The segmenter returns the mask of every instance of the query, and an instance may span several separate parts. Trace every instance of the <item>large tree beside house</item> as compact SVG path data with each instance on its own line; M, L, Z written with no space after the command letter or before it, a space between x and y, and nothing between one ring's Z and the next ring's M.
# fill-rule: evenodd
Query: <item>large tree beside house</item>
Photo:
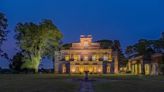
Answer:
M18 23L15 30L16 34L17 44L19 45L23 55L24 56L22 60L24 62L21 67L23 69L34 69L36 73L38 70L39 65L43 57L50 56L52 58L51 56L53 56L55 50L58 48L60 40L61 40L62 36L62 34L58 29L53 23L51 20L44 20L38 24L30 22L22 23Z

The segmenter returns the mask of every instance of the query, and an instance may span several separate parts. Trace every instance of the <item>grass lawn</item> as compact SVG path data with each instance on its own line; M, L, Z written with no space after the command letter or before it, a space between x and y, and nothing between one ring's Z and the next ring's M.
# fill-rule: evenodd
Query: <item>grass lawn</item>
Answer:
M72 81L70 80L75 79L80 79L84 78L84 75L83 74L79 75L81 74L57 74L58 75L52 74L0 74L0 92L78 92L78 91L80 87L80 82L76 80ZM139 76L120 74L118 75L114 74L102 75L90 74L88 78L93 79L97 80L92 82L93 86L95 92L164 92L164 76Z
M95 92L164 92L164 82L160 81L144 80L121 80L117 81L117 80L115 81L97 81L93 83L93 85Z
M19 74L13 75L15 74L10 74L8 75L0 75L0 92L77 92L77 91L79 88L79 82L72 82L66 79L61 79L53 78L54 74L52 75L53 74L49 75L51 74L45 75L47 74L43 75L27 75Z

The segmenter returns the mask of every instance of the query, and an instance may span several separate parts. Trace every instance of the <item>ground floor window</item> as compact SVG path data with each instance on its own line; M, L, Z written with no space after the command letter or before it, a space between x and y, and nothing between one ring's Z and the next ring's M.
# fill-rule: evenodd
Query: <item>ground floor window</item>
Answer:
M84 73L84 71L89 71L89 73L101 73L102 71L102 66L100 65L71 65L70 69L71 71L71 73ZM109 66L108 71L110 71L110 67Z

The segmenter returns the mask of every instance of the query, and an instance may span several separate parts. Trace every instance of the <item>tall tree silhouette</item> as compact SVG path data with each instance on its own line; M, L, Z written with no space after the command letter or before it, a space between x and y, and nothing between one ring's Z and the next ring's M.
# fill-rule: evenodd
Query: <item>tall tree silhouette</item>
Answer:
M5 54L1 48L2 45L5 40L6 40L7 32L6 30L8 25L7 23L7 19L5 15L4 14L0 12L0 56L4 57L8 59L8 57L6 53Z

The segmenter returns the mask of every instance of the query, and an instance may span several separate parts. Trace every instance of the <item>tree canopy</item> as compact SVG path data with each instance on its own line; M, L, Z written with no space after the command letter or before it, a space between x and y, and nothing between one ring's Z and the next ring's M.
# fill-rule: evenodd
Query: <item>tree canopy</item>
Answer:
M124 65L126 62L127 61L125 57L123 51L122 53L121 45L119 40L113 40L115 41L109 40L99 40L95 42L101 43L100 44L101 48L106 49L113 49L113 51L117 51L118 53L119 60L121 65Z
M24 62L22 59L24 58L24 54L23 56L22 52L17 52L13 57L11 60L12 62L9 66L10 68L16 71L20 72L22 70L21 67Z
M62 34L58 29L53 23L51 20L44 20L38 24L32 23L33 22L25 23L18 23L15 30L16 34L17 43L20 47L21 49L24 53L24 59L22 59L26 62L22 65L22 68L33 69L36 71L38 70L38 67L42 58L46 56L53 56L54 52L57 48L62 37Z
M1 47L3 43L6 39L7 31L6 31L8 24L7 25L7 20L6 16L2 13L0 11L0 56L4 57L8 59L8 58L7 54L2 51Z
M146 55L155 53L159 53L163 52L164 48L164 34L163 32L161 38L156 40L152 40L140 39L136 44L127 46L126 51L126 55L129 57L136 55Z
M100 40L96 41L96 42L100 43L101 48L106 49L112 48L113 46L113 41L111 40Z
M72 45L72 43L65 43L67 44L63 44L61 48L62 49L70 49L70 48Z

